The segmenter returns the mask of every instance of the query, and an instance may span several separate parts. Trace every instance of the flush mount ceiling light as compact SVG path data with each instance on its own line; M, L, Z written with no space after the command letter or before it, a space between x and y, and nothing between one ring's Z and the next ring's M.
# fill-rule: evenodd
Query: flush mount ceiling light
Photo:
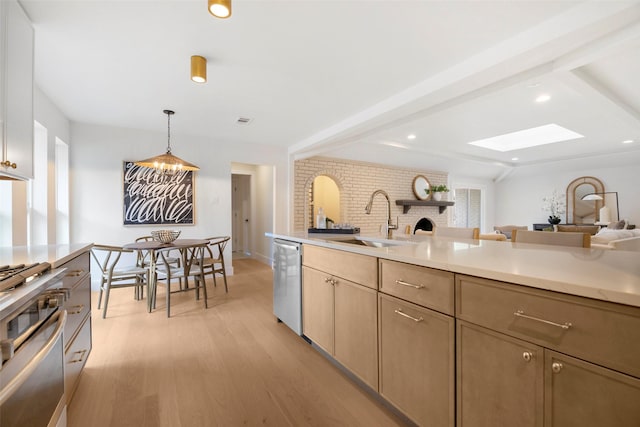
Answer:
M191 56L191 80L197 83L205 83L207 80L207 62L205 58L201 56L193 55L195 56Z
M218 18L227 18L231 16L231 0L208 0L208 9L210 13L214 16Z
M167 114L168 132L168 136L167 149L166 153L147 159L135 162L136 165L156 169L157 172L161 174L172 175L180 171L195 171L200 169L198 167L175 156L171 153L170 138L170 119L171 115L175 114L174 111L168 110L163 110L163 113Z
M497 151L503 152L532 147L542 145L561 142L574 139L583 138L584 136L575 132L555 124L550 124L524 130L470 142L469 144Z
M621 142L624 144L630 144L634 142L635 141L628 139L630 140L625 140Z
M416 135L414 134L409 134L407 137L407 139L412 140L416 139Z

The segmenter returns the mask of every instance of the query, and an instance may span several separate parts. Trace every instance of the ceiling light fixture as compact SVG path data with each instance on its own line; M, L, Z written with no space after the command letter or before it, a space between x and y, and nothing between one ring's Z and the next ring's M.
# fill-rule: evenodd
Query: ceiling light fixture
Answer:
M205 83L207 80L207 62L205 58L201 56L195 55L191 57L191 80L197 83Z
M147 159L135 162L136 165L156 169L157 173L165 175L172 175L180 171L195 171L200 169L198 167L171 154L170 137L170 119L171 115L175 114L174 111L168 110L163 110L163 113L167 114L168 132L168 136L167 149L166 153Z
M231 0L208 0L208 9L210 13L214 16L218 18L223 18L221 19L227 18L231 16Z
M416 135L414 134L409 134L407 137L407 139L412 140L416 139Z
M533 128L524 130L475 141L469 142L469 144L497 151L503 152L560 142L574 139L583 138L584 136L575 132L555 124L549 124Z
M538 103L543 103L549 101L551 98L551 96L547 94L541 94L534 100Z
M510 160L514 161L518 161L520 159L518 157L514 157Z
M630 144L634 142L634 140L629 140L631 139L622 141L623 144Z

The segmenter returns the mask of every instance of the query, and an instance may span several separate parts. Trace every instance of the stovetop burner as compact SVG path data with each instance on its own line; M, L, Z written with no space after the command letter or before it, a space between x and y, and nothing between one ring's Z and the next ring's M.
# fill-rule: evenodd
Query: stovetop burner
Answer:
M46 272L50 269L50 264L46 262L41 263L10 265L0 266L0 291L6 291L25 284Z

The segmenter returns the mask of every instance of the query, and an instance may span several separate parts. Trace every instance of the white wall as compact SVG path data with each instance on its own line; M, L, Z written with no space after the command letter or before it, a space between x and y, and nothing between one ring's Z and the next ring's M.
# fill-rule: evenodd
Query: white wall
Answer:
M135 160L159 154L166 148L166 135L162 133L78 123L72 123L71 136L73 143L70 155L71 171L71 241L122 245L163 226L123 226L123 184L122 161ZM275 181L277 188L287 188L287 166L288 158L286 149L272 146L230 144L204 138L182 135L172 135L172 146L174 154L199 166L195 179L195 226L171 226L182 231L181 238L197 238L216 235L231 235L231 163L236 162L272 165L277 172ZM275 204L267 205L267 209L276 208L274 225L277 230L286 230L288 220L287 191L277 191L275 197ZM262 231L262 236L258 236L261 252L268 243ZM226 260L231 261L231 246L227 246ZM271 180L270 173L265 179Z
M495 205L495 225L502 225L510 224L519 225L528 225L530 229L533 223L546 223L549 213L542 211L542 198L550 195L555 188L560 194L565 194L568 184L575 179L584 176L591 176L600 179L603 183L606 191L618 191L620 218L628 219L631 223L640 226L640 192L637 185L640 180L639 153L627 153L619 156L602 156L597 164L590 163L587 167L575 162L561 162L543 167L522 168L518 173L508 177L495 185L496 190Z

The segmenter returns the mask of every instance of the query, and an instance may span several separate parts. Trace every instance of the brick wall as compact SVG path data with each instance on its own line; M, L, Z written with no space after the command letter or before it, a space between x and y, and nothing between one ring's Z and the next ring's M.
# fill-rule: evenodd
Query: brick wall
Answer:
M424 175L429 181L431 185L448 184L448 173L400 168L376 164L319 157L313 157L296 161L294 165L295 182L294 195L294 231L302 231L308 229L309 190L314 178L320 175L326 175L334 179L340 191L341 207L341 218L334 221L360 227L362 233L376 233L387 220L387 208L386 199L380 195L376 196L370 216L365 213L365 208L372 193L378 189L386 190L391 200L391 212L393 224L398 217L400 233L404 232L406 225L410 225L412 233L415 224L421 217L430 217L437 225L448 226L448 210L439 215L439 207L413 206L407 214L403 214L402 207L395 204L395 200L416 200L411 186L415 175Z

